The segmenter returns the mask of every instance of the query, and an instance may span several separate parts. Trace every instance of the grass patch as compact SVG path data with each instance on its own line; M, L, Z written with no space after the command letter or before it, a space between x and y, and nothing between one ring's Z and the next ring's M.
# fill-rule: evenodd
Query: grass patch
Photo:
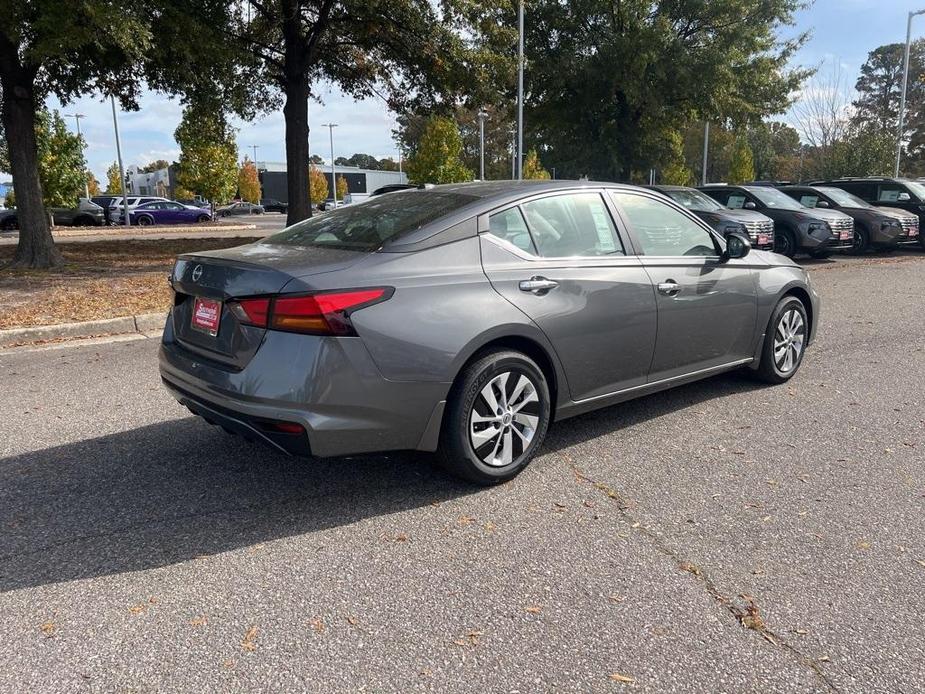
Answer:
M58 245L66 261L63 266L48 270L0 269L0 329L37 326L118 317L167 310L172 299L166 278L178 254L232 247L255 241L256 238L167 239L76 242ZM16 246L0 246L0 267L12 259Z

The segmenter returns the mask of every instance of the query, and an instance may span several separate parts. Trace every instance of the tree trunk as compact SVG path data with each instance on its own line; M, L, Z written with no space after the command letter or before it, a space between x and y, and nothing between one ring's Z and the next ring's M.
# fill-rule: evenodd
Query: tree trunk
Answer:
M63 258L55 246L44 207L38 164L38 157L35 129L36 102L33 83L17 82L8 65L3 65L0 77L2 84L2 116L9 155L11 172L15 192L19 230L19 241L12 263L13 267L45 268L63 264Z
M299 79L287 81L284 90L286 101L284 107L288 203L287 226L311 217L311 204L309 196L309 152L308 139L309 135L308 110L309 88L301 75Z

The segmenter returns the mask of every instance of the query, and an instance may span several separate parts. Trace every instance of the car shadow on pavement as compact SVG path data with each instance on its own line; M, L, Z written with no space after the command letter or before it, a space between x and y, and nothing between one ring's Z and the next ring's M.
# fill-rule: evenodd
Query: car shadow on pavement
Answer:
M61 582L157 568L260 543L348 524L475 493L481 490L444 474L427 455L408 452L338 459L287 458L266 447L229 436L191 416L0 460L0 592ZM711 399L757 387L753 381L730 374L591 413L554 425L540 455L549 453Z

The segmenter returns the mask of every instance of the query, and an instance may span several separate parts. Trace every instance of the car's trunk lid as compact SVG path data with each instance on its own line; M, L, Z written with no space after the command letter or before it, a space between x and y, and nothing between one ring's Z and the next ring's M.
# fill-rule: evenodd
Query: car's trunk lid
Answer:
M170 280L175 292L173 312L173 327L177 340L189 350L235 369L243 369L260 347L266 332L265 328L242 324L227 307L231 299L279 294L285 286L287 293L312 289L302 278L346 268L362 259L368 253L329 248L278 246L257 243L239 247L179 256ZM202 313L215 305L210 302L219 302L218 323L212 331L202 326ZM198 324L194 325L197 300L201 298Z

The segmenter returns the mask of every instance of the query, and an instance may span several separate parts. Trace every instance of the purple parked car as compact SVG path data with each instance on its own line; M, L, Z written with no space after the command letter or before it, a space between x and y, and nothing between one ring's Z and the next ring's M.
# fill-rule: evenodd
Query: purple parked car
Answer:
M208 210L201 208L170 201L157 201L141 205L130 211L130 218L131 224L141 226L159 224L185 224L211 221L211 216Z

